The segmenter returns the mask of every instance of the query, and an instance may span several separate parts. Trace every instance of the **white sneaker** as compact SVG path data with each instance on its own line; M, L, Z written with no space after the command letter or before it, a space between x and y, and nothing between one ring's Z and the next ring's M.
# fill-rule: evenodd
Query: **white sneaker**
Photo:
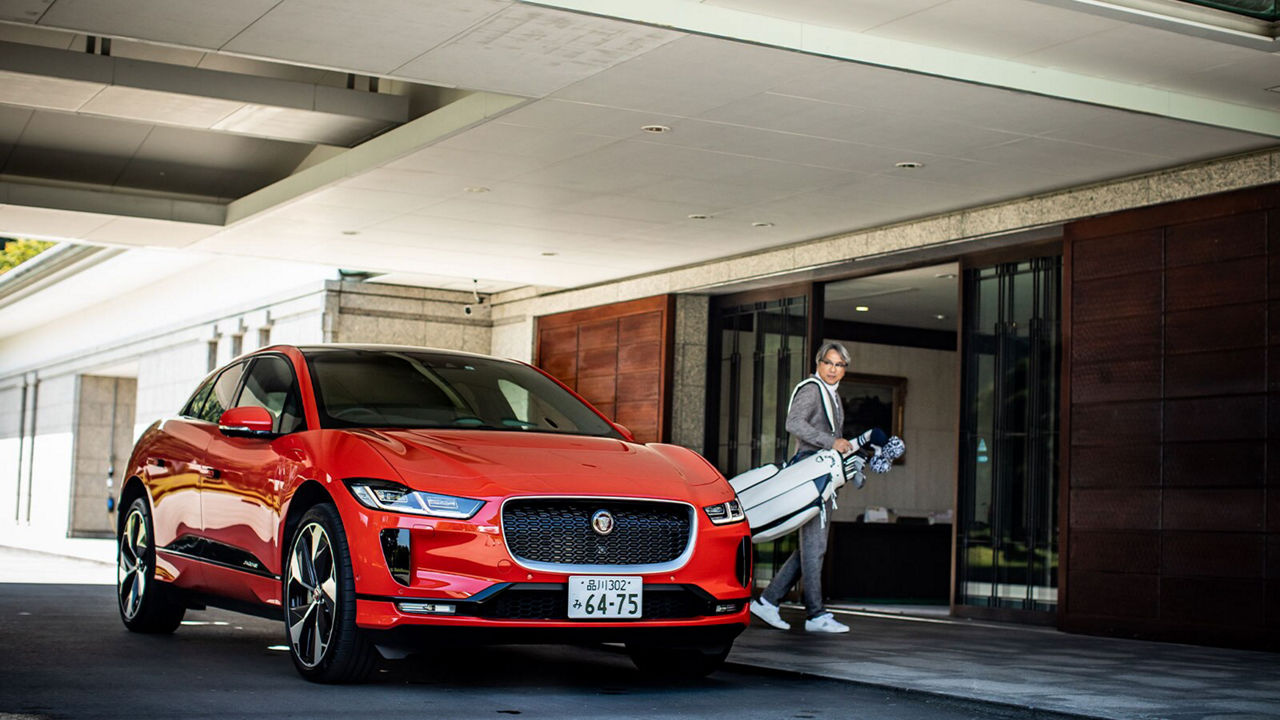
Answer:
M772 627L782 630L789 630L791 626L780 617L779 607L771 604L762 598L753 601L750 605L750 610L752 614L758 617Z
M835 620L832 614L828 612L805 621L805 630L809 632L830 633L845 633L850 631L849 627Z

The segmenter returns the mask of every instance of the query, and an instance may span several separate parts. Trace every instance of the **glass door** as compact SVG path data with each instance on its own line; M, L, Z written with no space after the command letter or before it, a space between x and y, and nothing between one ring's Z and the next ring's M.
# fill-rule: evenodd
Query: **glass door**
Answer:
M729 298L719 302L713 312L713 351L718 355L714 365L718 376L719 395L713 431L714 463L727 478L762 465L785 462L789 438L784 426L791 390L810 370L806 355L809 299L806 295L748 302ZM756 586L763 587L772 578L776 568L790 553L794 536L756 546Z
M1056 256L968 269L964 276L963 387L961 431L957 604L1014 610L1047 612L1057 609L1057 474L1061 330L1059 321L1061 258Z

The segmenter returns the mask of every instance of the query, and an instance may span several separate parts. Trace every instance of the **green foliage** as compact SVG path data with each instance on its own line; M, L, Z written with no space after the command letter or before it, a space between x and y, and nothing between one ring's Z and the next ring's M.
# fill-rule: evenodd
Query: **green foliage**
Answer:
M0 239L0 274L4 273L35 256L54 245L55 243L28 239Z

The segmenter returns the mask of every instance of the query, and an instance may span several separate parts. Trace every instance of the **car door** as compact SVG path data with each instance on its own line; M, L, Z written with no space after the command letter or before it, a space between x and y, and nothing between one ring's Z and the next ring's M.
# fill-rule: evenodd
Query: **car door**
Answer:
M216 411L212 406L235 392L243 369L242 364L225 369L209 378L197 389L178 417L162 419L142 463L152 500L154 539L158 548L186 555L199 555L198 547L203 525L199 495L200 486L207 468L205 452L212 437L217 432L216 425L207 420L208 415Z
M268 354L255 357L245 376L235 407L263 407L273 416L276 439L219 433L213 437L205 454L211 471L203 481L201 495L204 535L218 549L220 563L245 571L266 576L279 575L280 553L277 537L281 514L281 494L296 471L296 463L287 450L292 444L288 434L303 428L304 422L297 381L290 362L281 355Z

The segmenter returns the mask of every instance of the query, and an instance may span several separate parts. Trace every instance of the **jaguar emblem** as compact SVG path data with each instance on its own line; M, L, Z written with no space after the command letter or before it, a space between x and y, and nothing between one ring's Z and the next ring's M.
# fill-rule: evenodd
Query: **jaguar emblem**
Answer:
M595 533L602 536L606 536L613 532L615 525L615 520L612 514L607 510L602 509L595 512L591 518L591 526Z

